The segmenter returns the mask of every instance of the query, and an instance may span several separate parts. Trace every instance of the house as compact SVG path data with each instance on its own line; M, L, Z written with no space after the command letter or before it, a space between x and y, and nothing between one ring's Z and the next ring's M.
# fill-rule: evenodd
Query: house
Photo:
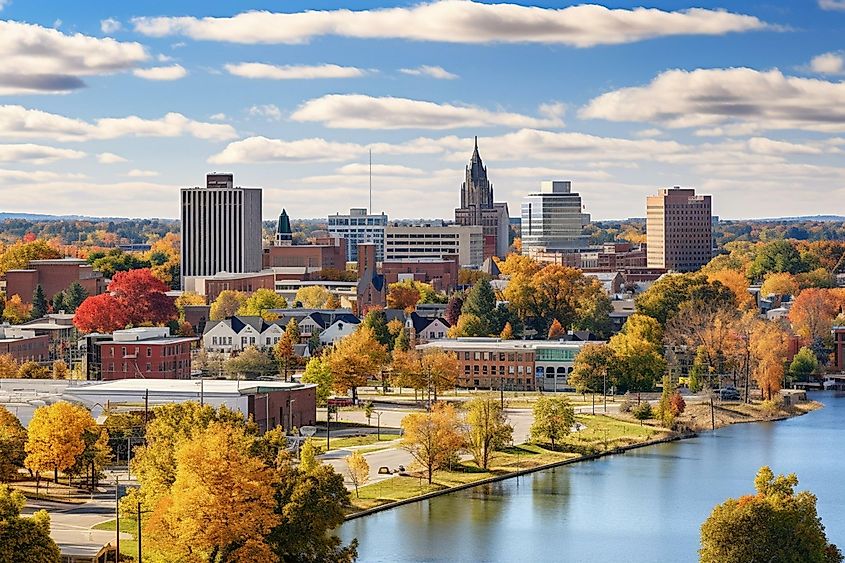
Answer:
M352 332L361 321L348 311L279 309L271 311L280 316L277 320L269 322L259 317L235 316L208 324L202 338L204 348L208 351L226 353L240 352L248 346L255 346L262 350L269 350L278 343L292 318L297 323L300 333L300 341L294 344L294 348L298 355L306 357L311 353L306 354L307 343L315 333L319 335L322 344L326 344L334 342Z
M434 317L425 317L413 312L406 316L405 326L408 331L410 340L413 345L426 343L435 340L441 340L447 337L447 333L451 325L445 319Z
M326 345L333 344L353 333L358 327L360 320L350 314L350 318L337 320L320 333L320 340L321 344Z

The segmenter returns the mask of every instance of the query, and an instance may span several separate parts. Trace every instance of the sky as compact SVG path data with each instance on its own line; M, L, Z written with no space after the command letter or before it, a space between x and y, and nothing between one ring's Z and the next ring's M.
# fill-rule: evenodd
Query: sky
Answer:
M232 171L237 185L264 187L264 217L274 218L284 206L292 218L316 218L368 205L369 151L372 155L373 209L395 218L452 218L475 135L497 199L508 203L512 216L518 216L521 199L543 180L570 180L594 220L645 216L645 197L662 187L685 186L713 196L713 212L725 219L845 213L845 0L678 2L571 4L564 2L495 3L446 0L429 2L229 1L132 2L0 0L0 211L135 217L178 217L180 187L202 185L207 171Z

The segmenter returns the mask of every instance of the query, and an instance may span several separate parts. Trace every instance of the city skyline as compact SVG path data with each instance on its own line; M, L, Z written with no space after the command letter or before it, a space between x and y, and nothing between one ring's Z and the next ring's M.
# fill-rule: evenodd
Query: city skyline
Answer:
M197 2L139 7L92 2L82 6L0 1L0 52L7 65L0 75L0 184L5 212L177 218L180 188L195 186L207 171L233 172L242 187L263 187L265 220L275 218L283 207L293 218L316 218L367 205L369 179L368 152L373 151L373 209L392 218L450 218L459 205L464 166L476 135L497 197L516 215L524 196L538 189L540 180L570 181L595 220L645 217L645 198L659 189L678 185L713 195L713 214L727 219L845 213L835 202L845 187L845 166L840 165L845 133L842 27L845 23L845 4L835 1L767 3L728 1L703 10L675 2L654 2L648 10L626 1L602 6L455 2L359 2L351 14L339 3L216 3L213 11Z

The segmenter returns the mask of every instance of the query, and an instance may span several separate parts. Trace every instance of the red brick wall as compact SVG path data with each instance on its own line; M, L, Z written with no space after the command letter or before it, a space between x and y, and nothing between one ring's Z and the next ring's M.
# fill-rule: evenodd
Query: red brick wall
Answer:
M91 295L98 295L105 290L103 277L95 277L91 266L75 264L36 264L32 270L12 271L7 273L7 295L18 294L24 302L30 303L36 287L40 283L49 302L54 295L66 289L74 282L78 282Z
M346 244L345 239L340 239L340 243L336 245L307 245L273 246L264 250L263 259L263 267L267 268L274 267L307 267L314 270L330 269L345 270L346 262Z
M137 342L106 342L101 344L101 369L102 379L109 380L136 378L163 379L188 379L190 375L191 341L183 341L170 344L152 344L139 341Z
M275 290L275 278L273 274L256 276L252 275L248 277L227 279L223 280L206 280L205 285L206 298L209 303L213 302L223 290L232 290L250 294L261 288Z
M438 291L451 291L456 287L458 274L458 265L456 260L445 260L436 262L410 262L399 261L382 263L382 272L388 284L395 283L399 280L399 274L414 274L414 280L433 284Z
M456 352L459 365L458 386L472 388L477 387L498 389L502 378L506 390L531 390L535 389L534 366L534 354L533 350L507 351L485 351L480 349L476 351L464 351ZM522 373L518 370L522 366Z
M305 425L314 425L316 421L316 395L315 388L308 388L271 391L268 406L265 393L248 396L248 409L250 414L262 430L266 428L267 408L269 407L269 417L271 429L282 425L286 430L290 430L289 426L291 421L288 400L295 399L293 406L292 423L294 427L299 428Z
M30 360L40 362L46 362L49 358L49 337L45 335L31 338L15 339L9 342L0 342L0 355L10 354L18 363L23 363Z

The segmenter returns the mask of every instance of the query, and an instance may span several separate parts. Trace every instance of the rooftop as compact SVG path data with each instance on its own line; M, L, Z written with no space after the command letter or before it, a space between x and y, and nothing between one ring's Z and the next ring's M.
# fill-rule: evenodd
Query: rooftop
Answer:
M104 395L118 393L126 394L141 393L148 391L152 394L187 394L194 396L199 392L202 381L202 391L204 395L239 395L249 392L261 392L305 388L309 386L305 384L280 381L234 380L179 380L156 379L124 379L74 387L68 393L102 394Z
M521 349L528 350L555 348L580 348L586 343L582 341L554 341L532 340L502 340L498 338L460 338L454 339L435 340L416 347L421 349L432 348L437 348L449 350L476 350L480 349L513 350Z

